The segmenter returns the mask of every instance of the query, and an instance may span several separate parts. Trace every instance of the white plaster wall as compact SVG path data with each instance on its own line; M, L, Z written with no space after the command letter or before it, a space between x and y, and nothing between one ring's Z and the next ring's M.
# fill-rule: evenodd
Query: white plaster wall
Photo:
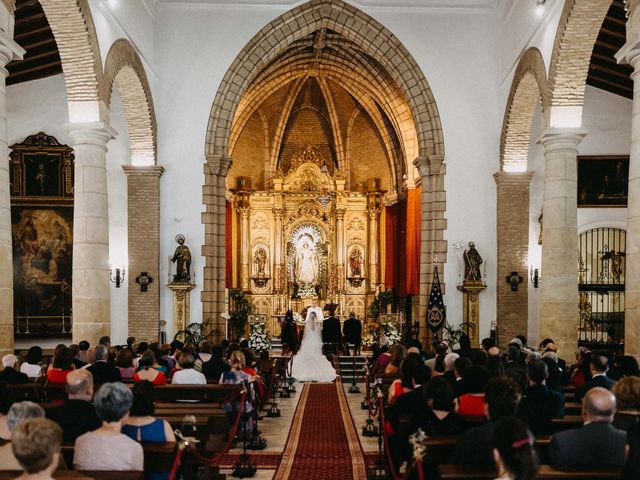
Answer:
M435 96L443 127L446 153L447 173L446 179L448 228L446 237L449 242L475 241L488 266L486 273L491 282L481 299L481 335L488 334L490 322L495 319L495 288L492 280L495 276L495 184L492 176L498 167L499 135L502 109L497 107L499 78L499 25L497 13L492 10L419 9L365 8L366 12L382 23L403 42L425 73ZM162 279L168 276L167 258L175 247L173 239L177 233L185 234L194 258L198 286L192 293L191 321L201 321L200 299L203 259L199 251L204 237L201 223L204 146L206 128L213 99L224 74L240 50L263 26L285 10L283 6L259 6L245 7L229 5L168 4L159 7L158 62L162 81L161 94L156 100L159 122L159 160L166 170L162 178L162 248L161 257ZM445 277L448 286L446 298L450 323L459 323L462 314L461 295L456 289L458 253L451 250ZM166 288L161 297L161 311L165 319L171 319L172 300Z
M586 86L583 116L583 125L589 132L578 147L579 155L628 155L630 151L632 100L595 88ZM541 112L538 104L534 117L529 156L529 170L535 172L531 183L530 196L530 221L529 264L539 268L541 264L542 247L537 244L539 231L538 218L542 208L544 169L544 149L537 141L541 135ZM578 232L581 233L591 228L608 226L626 228L627 208L578 208ZM539 338L539 290L529 285L529 336L532 340L529 344L534 344Z
M29 135L42 131L57 138L60 142L73 146L73 142L69 134L67 103L63 75L57 75L43 79L18 84L7 87L7 123L9 144L21 142ZM126 263L127 254L126 243L126 180L120 165L128 161L128 134L119 96L115 91L113 105L112 126L121 134L108 144L107 163L107 172L109 196L110 244L110 262L115 265ZM112 339L117 342L125 342L127 334L127 288L126 283L119 289L111 288L111 317ZM29 340L16 344L22 346L31 346Z

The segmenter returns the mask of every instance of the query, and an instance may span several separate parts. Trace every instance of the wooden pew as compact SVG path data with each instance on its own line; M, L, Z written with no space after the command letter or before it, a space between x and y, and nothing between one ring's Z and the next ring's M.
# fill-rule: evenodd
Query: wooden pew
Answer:
M620 478L621 470L617 468L607 467L599 467L561 468L548 465L541 465L536 479L558 479L567 480L590 479L615 479ZM488 480L496 478L497 473L494 467L481 466L441 465L438 468L441 479L474 480Z
M564 417L556 418L552 419L552 426L554 431L557 432L569 429L579 428L583 425L584 421L581 415L565 415Z
M172 385L166 385L155 387L155 400L158 402L194 401L208 403L219 403L234 394L243 390L241 385L216 384L198 385Z
M145 471L170 471L175 455L176 443L151 443L143 442L142 445L144 452L144 463ZM63 444L61 452L69 468L73 465L73 460L74 444ZM112 478L120 478L118 475Z
M10 386L16 401L23 401L28 400L36 403L59 402L67 399L67 394L64 385L57 384L31 383L12 385Z

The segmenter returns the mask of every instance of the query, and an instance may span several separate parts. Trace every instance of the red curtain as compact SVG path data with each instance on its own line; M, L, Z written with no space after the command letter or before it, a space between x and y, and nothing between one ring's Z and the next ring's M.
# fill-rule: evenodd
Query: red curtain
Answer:
M386 208L386 236L385 287L394 288L399 298L419 294L420 231L421 227L421 189L417 188L408 191L406 197L394 205Z
M406 245L405 243L406 257L403 266L405 273L405 295L419 295L419 289L420 244L421 216L421 187L407 191L406 208Z
M399 284L399 276L398 272L399 260L398 256L400 248L400 202L385 208L385 230L386 234L385 243L385 284L386 288L394 288L398 292Z
M232 218L233 212L232 203L226 200L226 217L225 246L226 250L225 261L225 282L226 288L232 288L233 281L232 256L232 239L233 235L232 228Z

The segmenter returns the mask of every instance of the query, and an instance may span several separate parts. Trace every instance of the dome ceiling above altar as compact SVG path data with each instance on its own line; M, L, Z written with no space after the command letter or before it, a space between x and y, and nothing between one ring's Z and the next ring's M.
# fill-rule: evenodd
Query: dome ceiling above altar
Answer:
M292 43L287 50L256 76L241 101L235 114L228 150L234 162L228 178L228 186L232 189L238 176L250 177L254 188L266 189L277 171L287 172L292 156L308 145L313 145L324 157L330 172L339 169L345 174L348 189L360 190L363 184L373 178L380 178L383 189L392 194L413 185L415 174L412 162L417 155L417 138L414 122L406 100L389 74L372 58L343 36L328 29L323 29Z

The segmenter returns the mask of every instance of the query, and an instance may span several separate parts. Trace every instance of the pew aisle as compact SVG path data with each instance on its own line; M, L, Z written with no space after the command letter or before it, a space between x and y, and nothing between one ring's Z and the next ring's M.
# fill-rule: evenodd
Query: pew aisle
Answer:
M291 398L278 398L278 406L281 412L281 417L272 418L266 417L266 409L260 412L261 418L259 425L261 436L267 440L267 447L260 451L249 451L252 462L257 464L258 471L252 479L259 480L272 480L282 457L300 398L303 389L302 385L296 384L296 392L291 394ZM231 479L232 467L237 459L238 455L242 453L242 443L238 443L238 448L232 449L222 460L220 473L226 474Z

